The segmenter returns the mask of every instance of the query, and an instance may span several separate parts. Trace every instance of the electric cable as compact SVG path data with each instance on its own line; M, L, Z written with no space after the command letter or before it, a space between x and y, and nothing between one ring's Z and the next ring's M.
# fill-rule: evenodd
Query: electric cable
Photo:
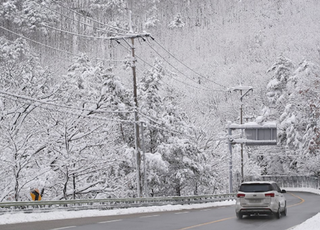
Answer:
M78 22L82 24L93 28L101 31L112 32L113 32L113 31L105 29L106 28L99 28L99 27L97 28L90 24L84 22L80 20L78 20L69 16L59 12L56 10L52 9L48 7L43 4L38 3L38 5L39 5L51 11L67 18L75 22Z
M140 69L139 67L135 69L138 71L143 75L144 75L146 71L149 71L147 69L141 70ZM160 82L170 88L171 88L173 87L166 82L161 79L159 79ZM150 64L148 63L145 64L147 64L151 67L154 67ZM180 89L178 88L178 90L182 90Z
M122 29L121 28L108 25L101 22L92 18L91 19L91 20L101 25L108 27L112 29L118 30L124 32L126 34L128 34L129 31ZM62 4L59 3L55 3L61 7L66 9L78 15L83 17L83 15L74 10L71 9L67 7Z
M65 113L81 117L91 119L97 120L101 120L109 122L126 123L134 124L135 122L134 120L130 121L131 120L112 119L109 119L104 117L91 115L92 114L83 114L75 112L74 112L67 110L63 110L55 109L44 106L42 106L46 104L44 102L43 105L39 104L34 106L47 110L55 112L64 113ZM16 100L14 101L19 101L18 97L17 99L5 97L7 99ZM2 97L1 94L0 97ZM30 103L29 105L31 105Z
M56 51L65 53L71 55L71 56L79 58L80 56L81 55L74 54L68 51L56 48L45 44L34 40L25 36L21 34L19 34L2 26L0 26L0 29L2 29L17 36L25 39L32 42L45 47ZM94 59L99 61L116 62L122 62L125 60L115 60L99 58L94 58ZM85 36L85 35L78 34L67 31L64 31L53 27L47 26L45 26L52 29L59 30L57 31L69 33L74 35ZM109 38L101 37L101 39L107 39ZM92 37L90 38L94 38L96 37ZM73 61L67 60L71 62Z
M11 100L20 101L21 103L21 99L23 102L27 101L31 101L39 104L33 106L35 106L46 110L47 110L55 112L64 113L66 113L77 116L90 119L116 122L121 123L128 123L132 124L137 123L133 120L111 119L99 116L94 116L90 114L82 114L77 112L73 112L76 110L80 112L91 112L94 110L83 109L55 104L48 102L41 101L31 98L0 91L0 97ZM169 133L173 133L181 135L181 134L185 135L187 135L183 133L178 131L167 128L167 127L163 128L150 124L146 124L149 126ZM135 111L100 111L98 110L93 112L112 113L131 113ZM53 106L57 108L65 108L69 110L63 110L46 107L45 105ZM162 125L158 123L153 119L147 116L144 116L151 120L158 125Z
M64 108L72 110L76 110L84 112L88 112L103 113L132 113L135 111L115 111L97 110L81 108L74 107L57 104L49 102L43 101L36 99L28 97L10 93L0 90L0 94L15 98L22 99L25 101L30 101L38 103L56 107Z
M195 81L193 79L189 77L184 75L184 73L183 73L175 67L170 63L155 50L154 50L152 46L148 43L149 46L162 58L172 67L184 76L191 80L191 81ZM96 37L84 35L78 34L71 32L67 31L62 31L64 32L89 38L93 38L97 39L101 38L102 39L109 39L111 38L105 37ZM201 88L193 86L194 85L187 84L187 83L174 78L174 77L170 76L174 79L179 82L183 84L188 85L192 87L197 89L201 89ZM83 15L75 11L64 6L60 4L58 4L58 5L71 11L76 13L77 14L81 16L83 16ZM101 23L101 22L94 20L96 22L100 24L104 25L106 24ZM145 61L140 58L140 57L136 55L137 57L145 63L146 63ZM211 89L207 88L205 90L212 91ZM129 44L125 41L125 42L131 47L130 44ZM57 28L50 27L50 28L55 29ZM119 43L117 44L121 44L124 47L121 43L117 41ZM57 30L61 31L63 30L58 29ZM142 40L146 41L145 39ZM154 39L153 37L152 39ZM125 40L124 38L123 40Z
M157 51L148 43L150 42L147 42L147 43L151 49L155 52L166 62L173 68L185 77L197 84L198 84L195 80L189 77L183 73L168 61ZM207 91L220 91L224 92L224 90L211 89L206 87L202 88L200 88L192 85L190 85L194 88ZM181 81L177 79L174 80L181 82L179 83L188 84L185 82Z
M89 35L81 34L73 32L60 29L50 26L46 25L41 25L41 26L54 30L65 33L81 37L88 39L95 39L110 40L110 38L106 37L97 37Z
M196 86L189 84L183 81L178 79L179 78L176 78L171 75L170 78L180 83L190 87L194 89L196 89L208 91L222 91L220 90L214 90L207 88L200 88ZM141 60L145 63L152 67L153 67L153 66L145 61L140 57L136 54L135 53L135 57L136 57ZM121 45L123 47L128 51L130 52L129 48L125 47L121 42L117 41L117 44ZM182 72L177 69L178 73L179 71L183 76L184 74ZM172 66L174 69L175 67L168 62L170 66Z
M99 39L104 39L111 40L115 38L110 37L97 37L85 35L75 33L63 30L58 29L50 26L44 26L56 30L67 33L84 37L88 38ZM181 83L197 89L211 91L215 91L205 87L205 89L200 88L189 84L183 81L177 79L172 76L170 77L173 79ZM155 50L154 50L157 54L167 62L173 68L184 76L192 81L194 81L193 79L187 76L174 66L170 63ZM78 14L78 15L83 16L83 15L75 11L64 6L60 4L57 4L60 6ZM96 22L100 24L104 25L106 25L98 21L94 20ZM145 63L147 63L146 62L136 55L137 57ZM147 44L153 49L153 48L148 42ZM120 43L118 42L118 44L122 44ZM144 41L146 41L145 38ZM130 46L129 43L128 45ZM154 39L153 37L152 39Z
M0 28L19 37L23 38L27 40L37 44L54 50L57 51L66 53L70 55L79 57L79 56L67 51L63 50L53 47L50 46L39 42L29 38L21 34L19 34L0 25Z
M199 83L195 82L195 80L190 77L189 77L183 73L168 61L157 51L147 42L147 43L152 50L157 54L166 62L173 68L183 76L196 83L197 84ZM209 90L211 89L204 87L208 90ZM198 88L197 86L196 88Z
M185 86L189 86L189 87L194 89L194 86L190 85L171 76L170 76L172 79L178 82L187 85ZM162 79L159 79L160 82L170 88L172 88L172 85L170 85ZM143 62L151 67L153 67L153 65L147 62L138 56L136 54L136 58L137 56L139 60L143 61ZM137 67L136 70L140 72L141 74L145 74L145 72L139 69L141 68ZM176 89L179 90L182 92L183 92L185 91L180 88ZM149 71L147 70L145 69L145 71Z
M152 40L164 50L172 57L176 60L181 64L202 78L215 84L222 87L227 88L227 87L212 80L202 75L195 71L187 65L182 62L177 58L162 45L156 40L151 36L150 36Z
M153 41L164 50L171 56L181 64L187 68L191 71L199 76L204 79L222 87L226 88L226 86L220 84L202 75L195 71L187 65L182 62L177 58L162 45L156 40L151 36L150 36ZM114 29L125 31L127 33L129 32L127 31L117 27L110 26L98 21L91 18L89 18L95 22L100 23L98 24L103 25L111 28ZM57 5L77 14L83 17L83 15L61 4L57 3ZM108 39L104 37L93 37L84 35L80 35L78 36L82 36L90 38L94 38L98 39L99 38L104 39ZM153 48L150 44L148 39L148 45L161 57L165 60L167 60L164 58L155 50ZM185 75L179 70L168 62L169 65L171 66L183 75ZM193 79L187 76L184 76L193 81L194 81ZM145 39L142 40L146 41ZM212 89L207 89L210 90ZM89 25L88 23L87 25Z

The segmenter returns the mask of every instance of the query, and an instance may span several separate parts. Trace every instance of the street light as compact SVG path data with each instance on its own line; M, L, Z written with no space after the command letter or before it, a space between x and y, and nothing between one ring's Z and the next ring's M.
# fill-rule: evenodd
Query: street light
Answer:
M251 86L246 86L238 85L240 86L229 88L233 91L240 91L240 103L241 101L240 110L240 124L243 124L243 106L242 101L243 97L247 95L250 91L253 91L253 87ZM244 172L243 155L243 143L241 143L241 181L245 180L244 179ZM240 131L243 132L243 131L244 130ZM246 93L243 93L244 92Z

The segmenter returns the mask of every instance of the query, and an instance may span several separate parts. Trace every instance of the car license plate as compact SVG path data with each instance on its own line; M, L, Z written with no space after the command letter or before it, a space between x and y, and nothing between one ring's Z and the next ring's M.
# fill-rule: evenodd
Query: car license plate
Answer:
M261 199L254 199L250 200L250 203L260 203L261 201Z

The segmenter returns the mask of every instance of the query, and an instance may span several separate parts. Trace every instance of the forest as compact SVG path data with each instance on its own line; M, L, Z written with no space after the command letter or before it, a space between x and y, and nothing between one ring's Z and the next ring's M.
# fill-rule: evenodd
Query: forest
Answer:
M320 175L320 127L319 116L320 70L319 1L281 0L273 1L263 0L66 0L0 0L0 201L31 201L30 191L34 189L44 190L43 199L49 200L149 196L178 196L227 193L229 184L229 162L231 158L234 188L241 182L240 144L232 145L232 159L228 148L228 140L239 137L240 133L235 132L231 138L228 134L227 125L231 123L240 124L240 107L242 108L244 122L262 123L273 121L277 123L277 146L244 146L244 176L279 175ZM241 86L250 86L253 90L240 100L240 93L231 89Z

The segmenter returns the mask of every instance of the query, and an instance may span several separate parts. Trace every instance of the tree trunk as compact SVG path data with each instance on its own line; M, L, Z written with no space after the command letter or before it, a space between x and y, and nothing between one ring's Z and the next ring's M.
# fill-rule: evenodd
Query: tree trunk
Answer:
M76 197L76 181L75 174L73 174L73 197L74 201Z
M63 196L66 201L67 199L67 186L69 178L68 174L68 170L66 173L66 179L63 190Z

